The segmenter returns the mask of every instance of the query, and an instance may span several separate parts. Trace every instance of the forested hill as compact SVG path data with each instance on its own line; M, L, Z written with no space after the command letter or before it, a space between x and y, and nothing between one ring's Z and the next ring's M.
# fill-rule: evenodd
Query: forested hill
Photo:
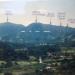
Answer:
M62 27L59 26L47 24L39 23L33 23L29 25L26 27L24 25L16 24L8 22L4 23L1 23L0 26L0 40L3 41L15 42L22 43L55 43L59 41L59 39L62 43L63 42L67 39L71 42L72 40L74 43L75 39L75 28L60 26Z

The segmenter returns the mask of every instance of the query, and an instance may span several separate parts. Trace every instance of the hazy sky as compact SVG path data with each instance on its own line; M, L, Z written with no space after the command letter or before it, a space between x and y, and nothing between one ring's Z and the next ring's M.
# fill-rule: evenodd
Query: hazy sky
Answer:
M59 21L57 17L57 13L62 12L64 12L66 14L66 18L64 22L63 23L65 26L67 19L75 19L75 0L0 0L0 22L5 22L6 21L6 17L5 13L8 12L10 12L9 21L15 23L27 25L28 24L35 21L35 17L36 16L32 15L32 11L37 11L37 10L41 12L41 13L45 13L45 14L49 12L56 14L54 15L56 16L52 18L52 23L55 24L59 24ZM49 23L49 17L45 16L38 16L38 21L44 23ZM75 27L74 24L75 26L75 23L71 24L73 23L69 23L70 25L71 26Z

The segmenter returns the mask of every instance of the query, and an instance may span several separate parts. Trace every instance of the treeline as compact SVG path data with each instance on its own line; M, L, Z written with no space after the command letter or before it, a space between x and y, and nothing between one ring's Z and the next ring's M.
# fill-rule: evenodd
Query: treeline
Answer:
M47 56L47 52L54 53L61 51L60 50L59 46L55 45L50 45L52 46L48 45L40 45L26 44L22 44L14 43L4 42L0 42L0 59L3 60L28 60L30 56L33 56L37 58L40 56L43 58L45 58Z

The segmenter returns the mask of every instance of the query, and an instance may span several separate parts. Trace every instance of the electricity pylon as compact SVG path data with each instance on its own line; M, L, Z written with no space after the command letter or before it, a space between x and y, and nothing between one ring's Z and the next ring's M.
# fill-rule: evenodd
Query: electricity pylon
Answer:
M6 11L5 16L6 14L6 22L9 22L9 17L11 14L11 12L10 11Z

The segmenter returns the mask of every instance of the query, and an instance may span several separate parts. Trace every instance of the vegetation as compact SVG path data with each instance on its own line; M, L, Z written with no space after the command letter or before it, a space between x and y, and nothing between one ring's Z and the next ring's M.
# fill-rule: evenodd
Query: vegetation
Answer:
M0 75L51 75L75 75L75 33L75 28L71 28L69 27L66 31L66 27L61 27L61 28L58 26L46 25L39 23L32 23L30 26L26 27L25 27L21 25L20 26L10 23L2 23L4 24L0 25ZM63 34L59 33L59 30L61 29ZM35 33L35 31L40 31L40 33ZM28 32L31 30L33 32ZM43 32L45 31L50 31L48 32ZM9 27L9 31L8 29ZM34 36L35 34L35 38ZM41 59L40 58L41 56ZM40 62L41 61L41 64Z
M3 42L0 42L1 43L0 47L1 45L0 49L1 47L0 52L0 75L4 73L4 75L8 75L6 74L11 75L50 75L48 74L55 75L75 75L75 53L67 52L68 49L70 52L71 49L73 52L74 48L75 47L71 48L73 47L69 48L70 49L63 47L60 48L58 45L43 45L45 46L41 45L37 46L35 45L31 46L33 45L30 45L27 47L24 46L23 48L23 45L11 43L5 42L7 43ZM39 63L39 56L42 57L43 63ZM62 53L61 49L65 50Z

